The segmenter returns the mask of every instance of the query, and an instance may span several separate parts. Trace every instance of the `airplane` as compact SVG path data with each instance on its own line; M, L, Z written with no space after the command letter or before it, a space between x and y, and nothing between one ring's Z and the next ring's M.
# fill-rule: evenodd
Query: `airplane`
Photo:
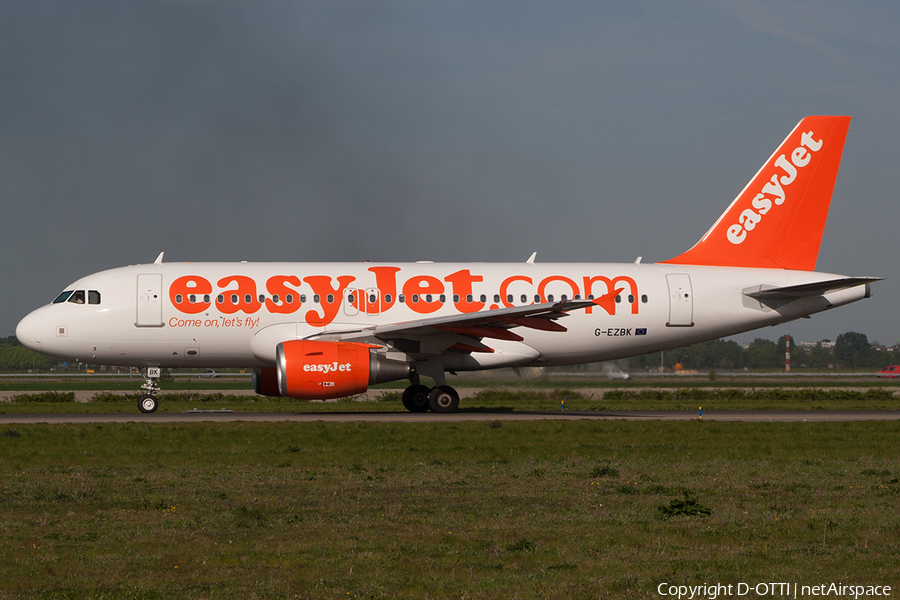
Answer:
M512 367L572 365L651 353L791 321L870 297L873 277L852 277L814 271L850 119L846 116L804 117L701 239L685 253L657 263L537 263L534 255L523 263L216 263L164 262L162 252L154 263L111 269L83 277L21 320L15 333L23 345L48 356L94 364L139 367L145 380L138 410L147 414L157 410L161 368L252 368L254 389L258 394L299 399L329 399L363 393L373 384L408 379L401 401L408 411L444 413L458 410L460 396L446 381L446 373ZM434 387L422 383L423 376L434 380Z

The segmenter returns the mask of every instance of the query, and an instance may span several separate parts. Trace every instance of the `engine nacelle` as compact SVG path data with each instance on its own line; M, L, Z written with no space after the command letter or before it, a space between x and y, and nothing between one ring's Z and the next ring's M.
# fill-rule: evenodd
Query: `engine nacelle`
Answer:
M276 351L276 366L278 386L281 396L298 399L325 399L338 398L365 392L369 385L406 378L409 374L409 363L388 359L372 351L370 345L357 343L305 340L293 340L278 344Z

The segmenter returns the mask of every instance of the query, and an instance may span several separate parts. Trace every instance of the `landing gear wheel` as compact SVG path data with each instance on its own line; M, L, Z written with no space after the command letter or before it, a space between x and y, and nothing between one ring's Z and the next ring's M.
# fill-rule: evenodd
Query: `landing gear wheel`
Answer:
M139 399L138 404L139 410L143 413L152 413L156 411L158 407L159 403L156 397L148 394L143 396Z
M457 411L459 404L459 396L455 389L449 386L438 386L432 389L429 395L429 405L432 412L437 413L451 413Z
M156 366L142 368L141 373L145 380L145 382L141 387L146 393L138 399L138 406L141 413L152 413L157 410L159 403L155 395L160 389L158 383L162 374L161 368Z
M422 385L411 385L405 389L402 395L402 402L404 407L411 412L425 412L429 410L429 387Z

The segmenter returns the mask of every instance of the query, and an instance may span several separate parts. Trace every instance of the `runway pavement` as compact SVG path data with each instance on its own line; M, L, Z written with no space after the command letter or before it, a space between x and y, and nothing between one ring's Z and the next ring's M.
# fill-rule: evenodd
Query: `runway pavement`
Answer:
M184 412L81 414L0 414L0 424L44 423L55 424L90 423L167 423L212 422L379 422L405 423L483 421L589 420L681 421L701 420L695 411L578 411L517 412L503 411L463 411L447 414L396 412L337 412L291 413L208 411L193 410ZM737 410L733 411L703 411L702 421L779 422L900 421L900 411L822 410L803 411L789 410Z

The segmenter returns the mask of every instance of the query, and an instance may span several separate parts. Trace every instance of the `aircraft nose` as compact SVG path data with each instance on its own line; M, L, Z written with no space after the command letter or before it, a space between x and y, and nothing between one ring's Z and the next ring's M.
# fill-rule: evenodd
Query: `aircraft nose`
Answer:
M42 342L42 319L40 314L35 311L23 318L19 323L16 329L16 336L20 342L26 347L37 352L41 352Z

